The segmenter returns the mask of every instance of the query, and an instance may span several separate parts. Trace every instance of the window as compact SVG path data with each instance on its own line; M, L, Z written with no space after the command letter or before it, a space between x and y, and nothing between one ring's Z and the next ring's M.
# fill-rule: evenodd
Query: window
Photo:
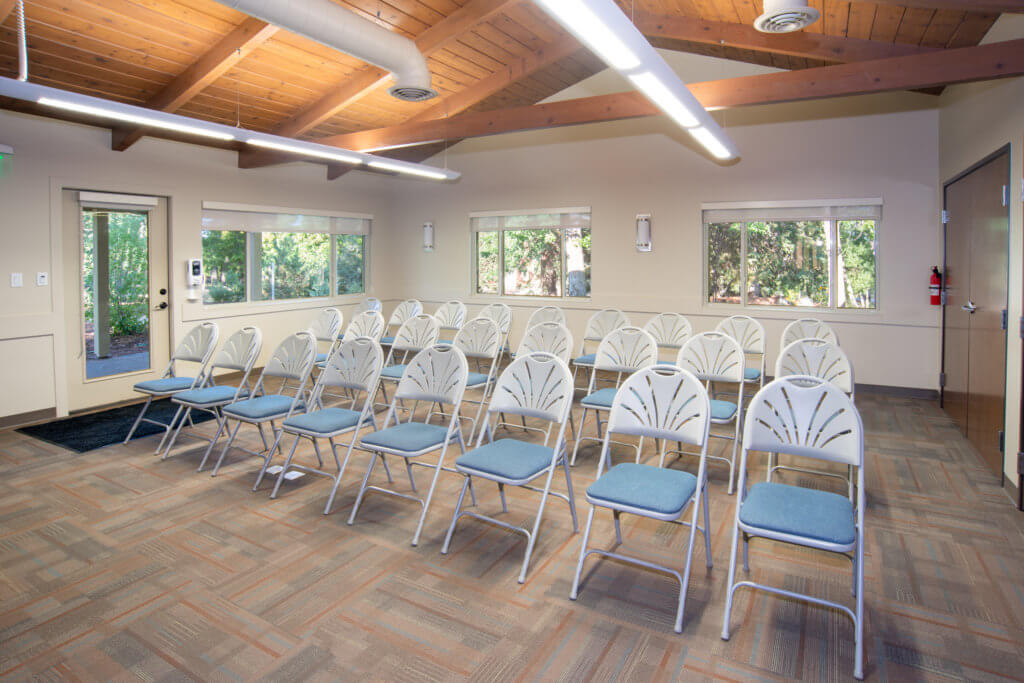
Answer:
M571 208L518 213L486 212L470 215L475 259L474 288L475 293L512 296L589 297L591 289L591 236L589 208Z
M841 206L815 206L805 203L785 208L753 204L745 206L704 207L706 262L706 297L708 302L757 306L789 306L828 309L876 309L877 230L881 217L880 200Z
M205 277L204 304L286 300L363 293L367 285L366 258L371 218L361 216L316 215L221 209L221 204L204 203L202 241Z

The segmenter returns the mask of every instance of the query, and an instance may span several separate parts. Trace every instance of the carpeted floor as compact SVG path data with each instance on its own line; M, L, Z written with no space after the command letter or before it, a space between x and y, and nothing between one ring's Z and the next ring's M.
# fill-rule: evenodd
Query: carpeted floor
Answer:
M552 499L526 585L515 583L525 543L520 536L473 519L462 519L449 556L438 553L460 482L456 475L445 474L418 548L409 547L419 508L411 502L371 493L354 527L344 524L368 458L355 455L332 516L321 515L330 482L309 476L283 486L279 500L268 500L269 486L252 493L257 463L235 452L218 478L194 472L203 448L189 444L167 462L151 456L156 436L79 455L9 430L0 436L0 676L10 679L83 680L460 680L613 679L852 680L852 624L837 612L746 590L737 594L730 642L719 639L734 499L725 494L725 467L711 465L713 569L705 572L698 547L682 635L672 632L677 587L670 577L608 560L587 562L587 582L577 603L567 599L581 536L572 534L565 503ZM1020 680L1024 675L1024 519L946 416L931 402L863 394L857 398L868 430L865 670L868 680ZM762 581L849 601L849 562L815 552L754 541L751 547L751 573ZM624 517L625 549L681 566L685 529ZM596 447L584 449L573 473L581 518L587 513L582 493L595 474ZM511 492L509 522L531 519L538 499L532 492ZM482 510L501 510L494 487L478 487ZM611 515L602 515L594 533L598 543L613 541ZM249 428L242 441L253 447L260 439ZM396 462L396 482L408 484Z

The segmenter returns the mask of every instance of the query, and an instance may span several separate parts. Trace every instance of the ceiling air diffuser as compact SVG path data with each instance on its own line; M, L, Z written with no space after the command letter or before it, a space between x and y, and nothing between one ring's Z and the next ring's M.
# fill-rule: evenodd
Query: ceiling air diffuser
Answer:
M807 0L764 0L764 13L755 20L754 27L759 31L766 33L786 33L795 31L805 28L818 20L821 15L817 9L809 7Z

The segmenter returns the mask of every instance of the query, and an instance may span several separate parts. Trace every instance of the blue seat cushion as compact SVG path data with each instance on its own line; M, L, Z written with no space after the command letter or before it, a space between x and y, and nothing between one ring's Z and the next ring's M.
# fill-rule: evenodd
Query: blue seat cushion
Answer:
M164 394L182 391L190 388L195 380L191 377L167 377L159 379L143 381L135 384L133 388L136 391L149 394Z
M451 345L453 344L453 340L445 339L440 339L435 343L443 345Z
M205 388L188 390L178 393L172 398L172 402L198 406L206 406L224 403L232 401L238 388L227 385L219 385ZM240 398L247 396L249 391L242 389L239 393Z
M390 345L394 343L395 337L393 336L384 336L381 340L381 344L384 345Z
M711 415L712 419L721 420L731 420L737 410L737 404L733 402L714 399L710 401L711 409Z
M281 415L286 414L291 407L293 399L292 397L278 394L269 394L237 402L224 407L225 414L251 420L264 420ZM301 410L304 404L300 401L296 406L296 410Z
M448 427L417 422L407 422L379 430L365 436L361 440L361 445L372 450L374 446L380 446L391 450L412 453L439 446L444 442Z
M484 373L474 372L469 372L467 379L467 387L473 387L485 384L488 380L489 375Z
M744 379L748 381L758 381L761 376L761 372L759 368L745 368L744 373Z
M395 365L387 366L382 370L381 375L383 377L396 380L401 379L407 367L407 364L397 364Z
M614 507L626 506L664 515L679 514L695 494L697 483L696 477L688 472L633 463L623 463L613 467L587 488L587 497L596 504Z
M528 481L543 472L550 466L552 458L552 449L539 444L520 441L512 438L505 438L476 448L457 458L455 462L457 468L474 475L480 475L485 477L489 475L513 481Z
M580 401L581 405L598 408L610 408L617 393L617 388L605 388L594 392L586 396Z
M740 509L740 519L743 524L758 528L841 545L851 545L856 539L855 515L852 502L845 496L830 492L771 482L761 482L752 486Z
M316 356L315 362L319 364L320 363L325 363L327 359L328 355L327 353L317 353Z
M596 353L592 353L588 354L585 354L573 359L573 363L577 365L586 365L591 366L595 364L596 358Z
M323 409L293 416L284 421L284 426L293 428L307 432L319 434L331 434L351 428L357 424L360 413L353 410L334 407L329 407ZM368 422L372 418L368 414L363 422Z

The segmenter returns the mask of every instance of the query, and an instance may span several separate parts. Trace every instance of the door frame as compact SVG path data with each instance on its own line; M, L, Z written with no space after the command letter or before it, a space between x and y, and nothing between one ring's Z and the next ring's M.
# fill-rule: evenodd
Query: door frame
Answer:
M949 186L962 179L1005 154L1008 158L1008 171L1007 186L1012 193L1012 146L1009 142L943 182L942 189L942 210L947 211L947 196ZM942 298L940 331L940 375L944 380L946 368L946 318L947 254L948 240L947 225L939 216L942 229ZM1010 295L1009 289L1010 273L1010 234L1012 201L1007 201L1006 213L1007 217L1006 266L1007 297L1004 303L1004 310L1008 312ZM1007 448L1005 438L1006 428L1007 375L1004 371L1003 382L1003 448L1004 468ZM1007 318L1003 350L1004 360L1008 354L1010 322ZM940 408L944 408L945 381L940 381L939 394ZM1000 486L1004 485L1005 477L1001 471L999 476ZM1024 433L1021 438L1024 447ZM1024 407L1022 407L1022 416L1024 416Z

